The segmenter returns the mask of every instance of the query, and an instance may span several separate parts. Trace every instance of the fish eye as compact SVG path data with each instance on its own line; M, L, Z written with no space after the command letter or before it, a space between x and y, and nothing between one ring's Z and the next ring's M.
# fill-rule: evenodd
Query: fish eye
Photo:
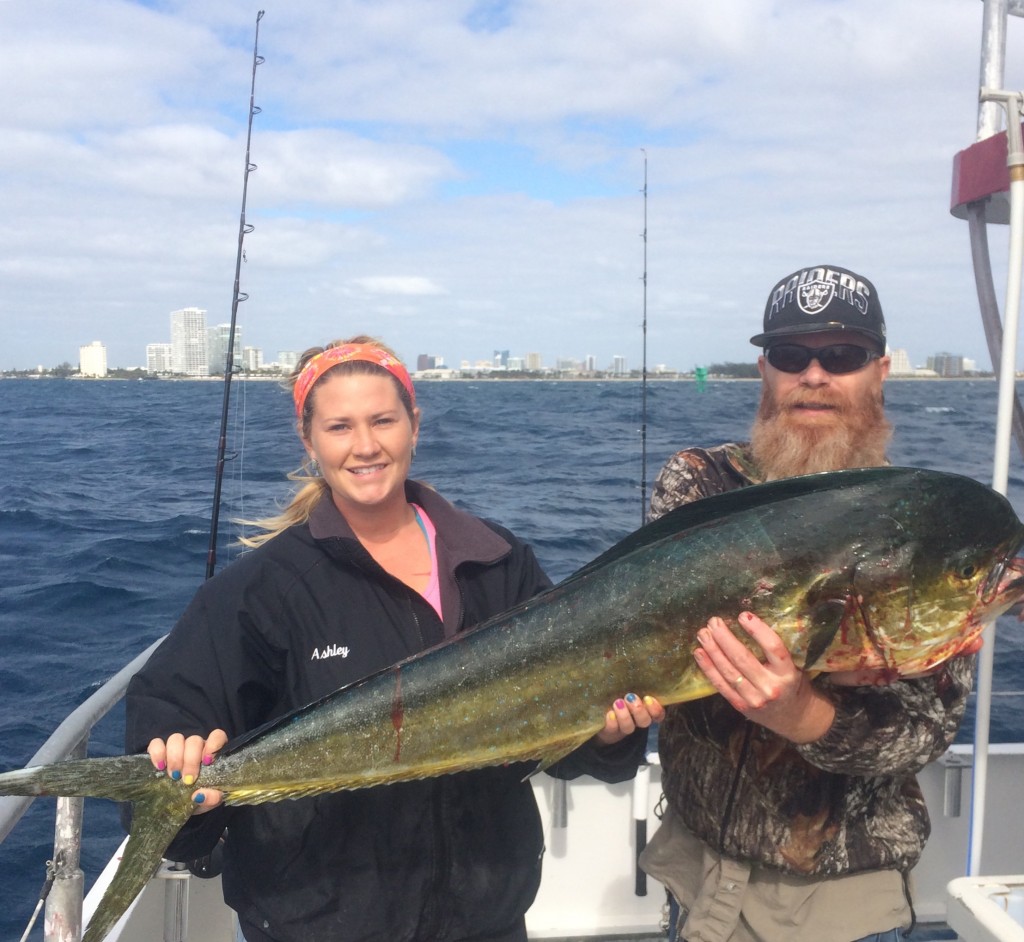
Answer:
M976 560L973 556L966 553L962 553L952 559L950 568L953 576L958 579L963 580L971 580L979 573L979 567Z

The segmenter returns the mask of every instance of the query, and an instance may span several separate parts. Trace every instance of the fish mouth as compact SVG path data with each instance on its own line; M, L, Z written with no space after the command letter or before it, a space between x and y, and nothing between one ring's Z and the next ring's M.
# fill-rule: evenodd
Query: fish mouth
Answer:
M1006 602L1007 606L1019 600L1024 594L1024 544L1017 546L1011 555L1007 555L993 570L981 587L980 597L983 604L990 605L999 601Z

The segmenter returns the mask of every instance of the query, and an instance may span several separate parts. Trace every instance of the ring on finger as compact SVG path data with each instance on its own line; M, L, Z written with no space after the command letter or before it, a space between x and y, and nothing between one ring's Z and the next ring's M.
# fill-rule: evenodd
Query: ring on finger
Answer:
M745 678L740 674L733 682L733 686L737 688L741 685Z

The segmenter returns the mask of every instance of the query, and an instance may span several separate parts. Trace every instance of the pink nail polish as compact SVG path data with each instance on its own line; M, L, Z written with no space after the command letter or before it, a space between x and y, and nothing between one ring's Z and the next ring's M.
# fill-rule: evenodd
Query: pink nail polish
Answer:
M166 762L163 760L161 760L156 763L156 768L160 771L164 771L166 767Z
M208 766L212 764L213 760L213 756L209 755L203 755L202 759L202 763L204 766Z
M617 699L614 704L617 709L625 709L626 705L624 700L620 699Z

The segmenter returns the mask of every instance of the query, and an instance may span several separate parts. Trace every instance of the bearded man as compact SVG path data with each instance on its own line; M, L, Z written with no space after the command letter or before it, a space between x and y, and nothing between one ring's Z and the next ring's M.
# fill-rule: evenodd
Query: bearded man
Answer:
M898 680L865 672L810 678L796 668L772 627L745 611L733 627L716 617L700 633L695 658L720 695L665 708L649 698L631 700L632 716L617 725L623 735L652 721L661 721L659 740L665 808L661 825L641 857L641 866L669 890L672 938L696 942L893 942L914 921L909 874L920 856L931 826L915 773L949 748L962 717L973 676L973 657L955 658L928 676ZM686 502L749 485L798 474L884 464L891 428L884 415L882 385L889 371L884 318L876 290L869 280L842 267L823 265L802 269L779 281L768 297L762 331L750 341L761 348L762 397L750 442L682 450L659 473L650 504L653 519ZM735 630L752 638L766 655L759 660L739 642ZM617 727L610 720L603 742L615 742Z
M890 359L885 354L885 323L876 291L868 280L833 266L820 266L787 276L772 292L766 306L763 332L750 339L753 344L765 348L757 363L762 379L761 400L749 443L730 443L709 449L688 448L671 457L656 478L651 504L652 520L682 503L750 484L803 474L886 464L885 451L892 429L884 413L882 385L889 372ZM821 281L842 276L862 286L863 310L851 303L849 292L833 291L823 304L819 290L812 293L816 304L801 304L801 288L817 287ZM797 278L795 289L778 297L781 289Z

